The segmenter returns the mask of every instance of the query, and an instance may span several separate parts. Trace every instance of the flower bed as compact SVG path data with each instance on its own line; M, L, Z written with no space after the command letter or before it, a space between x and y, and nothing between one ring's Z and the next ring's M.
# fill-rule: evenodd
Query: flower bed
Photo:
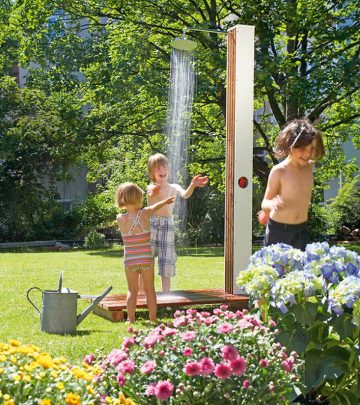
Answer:
M0 343L0 403L7 405L21 404L26 405L41 405L64 404L72 405L100 403L100 399L109 404L121 404L130 405L134 404L132 400L128 399L119 391L116 396L100 397L95 391L96 379L102 370L97 366L90 366L78 367L69 365L64 357L53 358L47 353L42 352L36 345L23 345L18 341L10 339L8 343Z
M125 339L121 347L104 356L89 355L84 360L91 365L99 364L103 372L98 378L97 391L103 395L115 395L121 390L138 404L157 404L161 402L172 404L280 404L288 404L299 393L301 361L295 352L288 354L280 343L275 342L274 323L271 328L244 311L230 312L224 305L210 313L193 310L177 311L172 324L159 326L149 331L133 331L133 336Z
M360 312L360 257L356 253L341 247L331 247L326 243L315 243L307 245L305 253L284 244L277 244L261 249L252 256L248 268L240 273L237 282L258 306L264 319L270 316L275 319L281 332L278 336L278 340L291 350L296 350L305 361L305 383L309 392L314 397L325 396L333 404L345 403L358 405L360 397L360 382L358 371L360 367L359 356Z

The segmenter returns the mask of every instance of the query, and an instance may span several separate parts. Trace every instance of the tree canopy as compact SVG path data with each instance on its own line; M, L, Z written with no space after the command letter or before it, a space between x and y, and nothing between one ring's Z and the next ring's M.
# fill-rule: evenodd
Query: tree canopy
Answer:
M171 40L181 35L184 27L212 28L226 30L236 24L254 25L256 34L255 53L255 105L254 130L257 147L264 149L270 158L266 161L254 154L254 172L264 185L271 165L277 161L272 150L274 139L281 127L290 119L305 115L318 125L323 132L328 153L322 164L322 172L317 174L321 187L341 170L349 174L357 169L347 163L341 149L341 143L349 139L359 148L359 52L360 48L359 11L355 0L271 0L251 2L243 0L165 0L154 1L132 0L17 0L13 2L9 0L0 6L0 16L7 28L0 33L1 64L8 66L17 62L28 69L27 88L39 96L39 106L49 114L52 125L54 114L60 121L57 126L47 125L45 138L58 140L50 148L60 163L85 161L90 170L90 180L102 179L103 191L110 190L118 183L130 178L143 186L147 183L145 166L149 154L164 150L164 130L167 102ZM190 173L205 172L210 176L214 192L224 192L226 84L226 35L189 31L186 35L200 44L195 52L197 81L190 146ZM20 118L27 119L37 128L41 112L30 114L24 111L18 113ZM0 135L5 140L11 135L6 128ZM5 51L12 42L11 55ZM34 166L33 173L42 171Z

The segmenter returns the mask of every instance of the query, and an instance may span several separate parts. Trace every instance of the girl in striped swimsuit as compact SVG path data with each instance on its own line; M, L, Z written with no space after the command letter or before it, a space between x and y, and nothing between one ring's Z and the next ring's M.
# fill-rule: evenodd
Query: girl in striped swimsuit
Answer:
M115 204L118 208L126 209L126 213L117 215L117 223L121 233L124 245L124 258L125 272L128 284L127 305L128 322L134 322L137 301L139 276L142 275L149 313L149 318L151 322L156 322L157 303L154 282L154 265L150 242L150 216L165 205L174 203L175 197L169 197L157 203L147 207L142 208L143 194L143 190L133 183L125 182L116 189Z

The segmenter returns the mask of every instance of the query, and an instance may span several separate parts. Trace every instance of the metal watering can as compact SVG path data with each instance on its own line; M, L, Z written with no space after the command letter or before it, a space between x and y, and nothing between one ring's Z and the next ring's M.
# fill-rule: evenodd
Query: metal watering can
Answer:
M111 290L113 286L109 286L100 296L80 295L76 292L68 288L62 288L62 281L63 273L61 271L58 290L42 290L37 287L30 288L27 292L27 298L31 305L39 312L41 321L41 331L57 334L75 334L77 326ZM42 312L32 301L29 295L32 290L39 290L42 294ZM94 301L77 316L77 298L83 298L94 299Z

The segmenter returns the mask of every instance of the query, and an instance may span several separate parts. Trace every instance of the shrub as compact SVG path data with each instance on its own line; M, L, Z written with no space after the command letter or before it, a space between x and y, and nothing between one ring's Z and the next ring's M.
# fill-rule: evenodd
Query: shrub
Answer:
M88 233L88 234L84 239L84 246L88 248L102 248L107 246L107 241L106 243L105 235L96 231L97 230L93 230Z
M360 258L358 254L342 247L329 247L328 242L308 244L305 253L284 244L276 244L262 249L251 256L248 268L240 273L237 281L238 285L250 295L252 300L258 300L262 316L266 319L269 315L276 321L281 332L277 339L290 350L296 350L305 361L305 382L310 396L312 391L314 399L321 394L329 399L331 404L347 403L357 405L360 398L360 386L358 382L358 372L360 365L358 349L359 345L360 325L359 313L360 305Z
M340 189L337 195L329 206L330 216L333 228L337 235L340 235L341 226L346 226L352 230L356 228L360 228L360 176L355 176L352 180L345 183Z
M140 404L156 404L163 402L169 404L265 404L288 404L294 396L294 391L299 385L301 362L295 353L287 354L281 344L275 342L275 334L272 327L267 326L245 311L230 312L225 305L210 313L193 310L177 311L173 321L167 326L161 325L149 331L134 331L134 336L124 339L121 349L115 349L108 355L96 358L93 364L99 363L103 372L98 381L98 391L105 395L110 392L115 393L121 390Z

